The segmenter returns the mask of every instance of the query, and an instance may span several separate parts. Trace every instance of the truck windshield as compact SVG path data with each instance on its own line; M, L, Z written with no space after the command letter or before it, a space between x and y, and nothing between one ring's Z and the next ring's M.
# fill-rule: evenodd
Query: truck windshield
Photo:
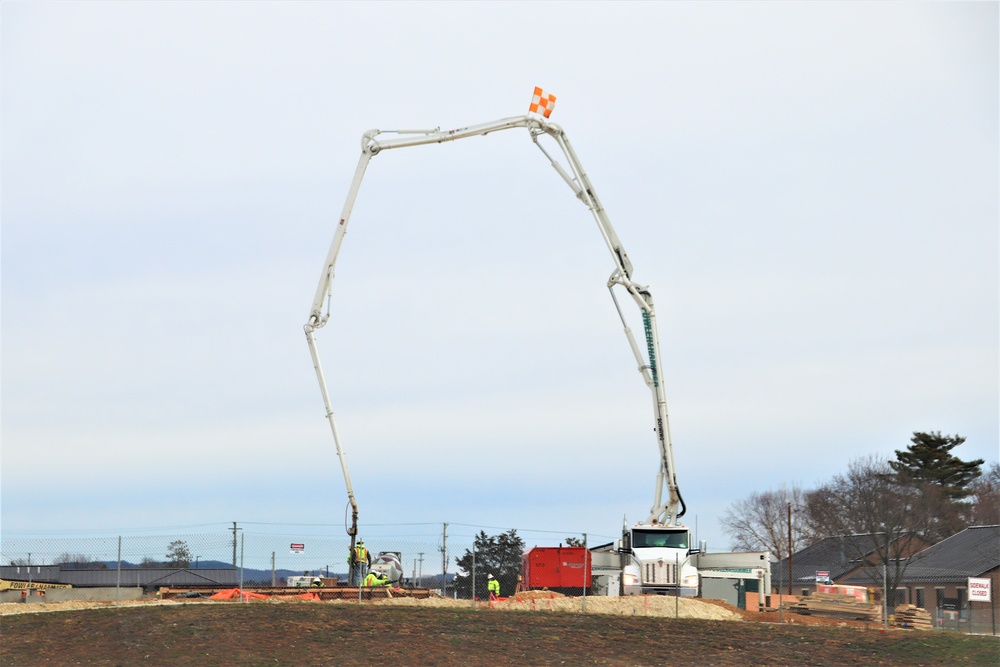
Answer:
M687 531L676 531L676 532L645 530L633 530L632 535L632 548L652 547L683 548L688 548L688 535Z

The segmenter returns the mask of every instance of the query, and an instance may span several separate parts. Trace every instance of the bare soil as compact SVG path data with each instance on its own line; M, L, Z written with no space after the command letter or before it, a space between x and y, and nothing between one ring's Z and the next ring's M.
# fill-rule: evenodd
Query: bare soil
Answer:
M469 667L475 665L596 665L637 666L671 664L728 667L752 665L795 666L955 666L1000 664L1000 641L992 637L972 637L955 633L890 630L858 622L785 614L780 624L777 613L742 612L723 603L669 598L587 598L585 614L580 598L541 597L486 603L442 599L365 602L248 602L168 601L117 606L93 603L0 604L0 666L33 667L44 665L158 666L355 665L389 664L398 667L430 665Z

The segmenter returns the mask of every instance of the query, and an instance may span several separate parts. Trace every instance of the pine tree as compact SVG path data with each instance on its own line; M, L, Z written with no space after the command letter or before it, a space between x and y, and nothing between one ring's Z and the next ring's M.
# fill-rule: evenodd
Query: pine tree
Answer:
M981 467L985 460L981 459L966 462L951 454L952 450L965 442L965 438L957 435L944 437L940 432L914 432L911 442L906 451L895 450L897 460L888 462L901 481L918 484L925 483L934 485L940 488L948 499L955 501L963 501L971 492L969 485L982 474Z
M165 564L172 567L185 568L190 567L192 556L189 548L186 542L182 540L174 540L168 546L168 552L166 555L167 561Z

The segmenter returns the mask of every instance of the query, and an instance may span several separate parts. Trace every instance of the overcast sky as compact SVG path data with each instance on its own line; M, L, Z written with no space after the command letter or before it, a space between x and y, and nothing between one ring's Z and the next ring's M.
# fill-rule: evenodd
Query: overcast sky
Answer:
M525 114L535 85L558 96L551 120L566 129L643 283L656 298L678 478L692 524L716 550L729 547L718 518L736 500L789 483L810 488L845 470L850 459L904 449L913 431L940 431L969 438L955 455L998 459L998 3L380 3L6 2L2 4L2 526L5 532L146 529L238 521L341 525L347 495L302 331L359 154L361 133L371 128L453 128ZM317 334L365 530L391 535L395 524L443 522L616 537L622 522L644 519L652 501L658 461L650 402L604 284L614 267L593 219L520 129L450 143L385 152L371 162L338 263L329 324Z

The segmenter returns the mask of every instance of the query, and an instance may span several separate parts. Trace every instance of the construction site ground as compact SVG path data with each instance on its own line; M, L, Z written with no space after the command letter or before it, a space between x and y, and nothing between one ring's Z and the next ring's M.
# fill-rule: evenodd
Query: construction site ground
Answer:
M719 601L664 597L568 598L535 592L503 601L475 603L436 597L424 599L398 598L361 602L344 600L312 601L291 598L248 601L152 600L121 603L84 601L34 604L0 603L0 665L34 667L41 665L369 665L373 664L414 665L649 665L678 664L732 667L751 665L922 666L1000 665L1000 639L993 637L883 628L879 624L786 613L743 611Z

